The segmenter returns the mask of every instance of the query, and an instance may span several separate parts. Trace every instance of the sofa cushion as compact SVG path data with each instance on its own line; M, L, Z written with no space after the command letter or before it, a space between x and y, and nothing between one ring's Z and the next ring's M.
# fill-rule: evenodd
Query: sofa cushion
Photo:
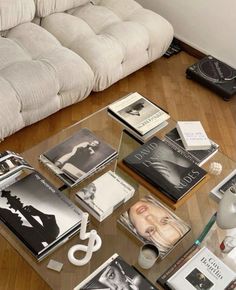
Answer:
M8 30L9 29L17 25L22 23L31 21L34 17L35 13L35 5L34 0L1 0L0 3L0 31Z
M0 86L4 86L4 90L0 89L0 103L3 104L5 111L1 111L0 121L3 120L1 124L9 123L7 128L0 132L0 138L3 138L25 126L33 123L53 113L66 106L70 105L83 99L88 96L92 89L94 81L94 76L92 71L88 64L79 56L72 51L62 46L57 39L41 27L33 23L25 23L17 26L8 31L7 38L0 37ZM9 114L10 107L12 111Z
M93 70L95 76L94 91L99 91L103 90L117 81L163 55L171 42L173 37L173 29L169 22L159 15L149 10L145 9L134 0L100 0L77 7L64 13L58 13L50 15L42 19L41 25L55 36L60 41L62 45L71 49L83 58Z
M89 2L89 0L34 0L36 5L36 16L40 17L44 17L53 13L62 12L85 4Z

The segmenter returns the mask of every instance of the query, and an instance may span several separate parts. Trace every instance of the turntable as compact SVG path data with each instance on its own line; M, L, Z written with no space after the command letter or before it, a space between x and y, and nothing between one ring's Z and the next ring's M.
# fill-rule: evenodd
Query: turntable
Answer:
M212 90L218 94L223 97L224 100L229 100L232 96L236 94L236 69L235 69L224 63L209 55L205 57L198 62L190 66L186 71L186 76L188 79L192 79L198 82Z

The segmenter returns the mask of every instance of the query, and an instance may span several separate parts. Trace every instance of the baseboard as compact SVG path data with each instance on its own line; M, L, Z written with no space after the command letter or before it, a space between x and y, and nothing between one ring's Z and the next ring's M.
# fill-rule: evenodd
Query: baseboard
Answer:
M176 38L174 38L174 42L175 40L181 48L182 50L195 57L199 59L200 59L206 56L206 54L204 54L204 53L200 51L195 48L194 48L188 44L187 44L184 42Z

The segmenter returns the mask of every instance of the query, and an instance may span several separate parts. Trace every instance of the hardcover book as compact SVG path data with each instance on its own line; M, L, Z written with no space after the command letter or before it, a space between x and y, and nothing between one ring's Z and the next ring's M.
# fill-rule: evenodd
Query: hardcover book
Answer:
M201 166L207 161L215 154L218 152L219 145L217 144L213 141L209 139L211 144L211 148L204 150L189 150L191 151L186 150L184 146L181 138L176 128L175 128L168 132L165 136L165 137L164 141L175 150L179 152L186 157L191 160L195 163Z
M104 174L82 189L76 193L77 200L87 211L100 221L104 220L108 216L119 206L124 203L132 197L135 191L133 187L112 171L109 171Z
M122 289L126 290L130 289L137 290L159 290L152 283L148 281L146 277L145 277L138 271L133 267L128 264L119 254L114 254L108 259L82 282L73 289L76 290L96 290L94 289L101 290L109 290Z
M0 183L10 176L14 173L23 169L23 168L27 168L33 170L32 166L28 164L26 160L22 159L24 158L18 154L14 152L8 150L1 153L0 154Z
M179 258L158 278L156 282L160 284L164 289L169 290L171 290L170 289L167 284L166 285L168 279L175 273L189 260L200 250L200 247L195 244L194 244Z
M129 167L166 195L171 199L176 202L182 198L196 185L206 176L206 171L178 152L174 150L163 141L154 136L154 137L139 147L133 152L131 154L124 158L123 162Z
M178 121L176 127L184 145L185 149L190 150L206 150L210 148L211 147L211 143L200 121Z
M221 198L222 198L224 194L231 186L235 186L236 184L236 169L235 169L219 183L212 189L211 189L210 193L217 201L218 203Z
M109 114L125 125L127 129L132 133L132 132L137 136L142 139L146 139L165 126L167 123L166 121L170 118L169 114L156 105L151 102L141 95L139 93L135 92L115 102L108 107Z
M81 220L81 215L82 211L71 202L63 193L58 190L41 175L37 172L32 172L8 186L3 190L1 190L0 201L0 219L9 229L26 247L37 260L41 260L43 258L67 239L79 231Z
M63 142L57 145L53 148L41 155L40 155L39 159L49 168L65 183L69 186L73 187L87 177L106 165L117 157L117 151L108 144L102 140L87 128L83 128L75 134Z
M149 195L142 198L137 202L135 203L126 211L119 217L118 222L120 224L123 226L130 232L139 240L143 243L151 243L155 245L158 249L160 254L160 258L164 258L183 238L190 230L190 226L181 219L167 208L151 195Z
M209 290L214 290L225 289L228 285L236 276L236 274L206 247L204 247L198 252L182 267L170 278L168 279L167 284L171 289L178 290L186 289L187 290L194 290L198 289Z

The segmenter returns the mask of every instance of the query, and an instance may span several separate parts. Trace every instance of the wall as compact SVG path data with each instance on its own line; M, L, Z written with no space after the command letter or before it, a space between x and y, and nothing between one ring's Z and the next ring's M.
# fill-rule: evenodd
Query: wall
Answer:
M206 54L210 54L236 68L236 0L230 0L224 1L222 0L135 0L143 6L156 12L166 18L174 27L176 39L177 38L193 47Z

